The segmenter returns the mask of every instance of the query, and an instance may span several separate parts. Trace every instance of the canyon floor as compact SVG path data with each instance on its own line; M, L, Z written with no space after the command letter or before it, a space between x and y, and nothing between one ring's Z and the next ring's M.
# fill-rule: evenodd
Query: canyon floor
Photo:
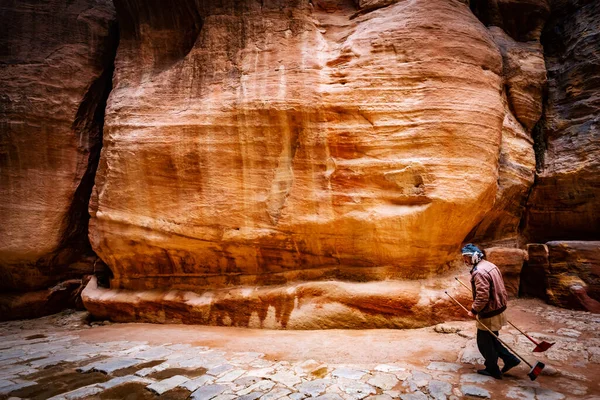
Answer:
M449 399L470 398L519 399L600 399L600 315L554 308L536 300L521 299L510 302L508 314L511 321L537 339L557 343L545 353L531 353L534 345L512 328L501 330L501 337L531 362L541 361L548 365L537 380L532 382L527 376L529 368L523 363L499 380L476 374L481 361L475 342L475 328L473 321L451 321L432 327L410 330L355 330L281 331L186 325L116 324L102 321L89 322L87 312L68 311L35 320L5 322L0 324L0 399L17 398L48 399L186 399L362 399Z

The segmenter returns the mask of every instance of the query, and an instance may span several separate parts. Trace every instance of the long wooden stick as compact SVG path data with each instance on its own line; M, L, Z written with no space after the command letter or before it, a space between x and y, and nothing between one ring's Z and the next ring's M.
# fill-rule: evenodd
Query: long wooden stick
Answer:
M526 360L501 339L489 328L478 319L480 318L476 315L475 317L480 324L481 325L505 346L514 354L527 364L529 367L533 369L533 366ZM468 313L470 312L465 307L446 291L444 292L456 303Z

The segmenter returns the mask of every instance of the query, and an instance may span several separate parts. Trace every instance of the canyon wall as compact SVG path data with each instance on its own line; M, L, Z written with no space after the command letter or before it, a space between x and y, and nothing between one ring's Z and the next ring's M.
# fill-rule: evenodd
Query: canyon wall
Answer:
M511 296L534 295L564 306L593 309L598 299L598 156L598 5L592 1L501 0L368 0L172 1L116 0L112 3L49 4L61 17L50 23L42 6L8 4L1 18L21 27L5 41L11 45L0 64L6 87L0 152L2 187L0 272L10 293L37 290L90 273L92 264L108 266L110 279L92 279L83 293L84 304L96 317L122 321L136 320L295 329L419 327L463 315L443 293L448 288L467 304L468 296L452 278L469 279L458 250L468 240L483 246L489 259L501 266ZM11 295L13 311L27 304Z
M524 221L524 239L530 242L547 243L546 261L540 264L538 260L526 266L526 274L534 277L542 264L547 286L546 298L551 304L600 311L600 257L600 113L600 3L596 1L561 1L552 1L552 12L541 37L544 48L548 78L548 86L543 117L537 126L535 131L538 170L536 181L528 200L526 217Z
M87 208L99 155L106 97L111 87L113 60L118 38L114 8L109 0L92 0L62 1L54 0L41 3L36 1L4 1L0 9L0 22L3 27L0 43L0 181L0 319L35 316L59 310L77 286L71 279L81 280L83 274L93 272L93 263L96 258L87 238L88 213Z

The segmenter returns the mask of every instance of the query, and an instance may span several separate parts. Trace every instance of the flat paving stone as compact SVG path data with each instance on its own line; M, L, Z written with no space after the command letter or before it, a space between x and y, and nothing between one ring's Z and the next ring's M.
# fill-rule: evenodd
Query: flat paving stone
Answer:
M246 373L246 370L238 369L229 372L222 376L218 379L216 381L217 383L221 383L232 382L240 377L245 373Z
M273 381L280 383L291 388L300 383L301 383L301 379L294 372L290 371L280 371L275 374L268 377Z
M223 392L228 388L224 385L214 384L211 385L203 386L196 390L190 395L190 399L197 400L209 400L215 397Z
M406 368L398 366L385 364L379 364L381 365L377 365L374 369L375 371L384 372L406 371Z
M291 393L291 390L284 388L275 388L261 397L261 400L276 400L286 396Z
M135 357L145 360L155 360L162 359L168 356L173 353L173 350L166 347L155 347L147 350L140 351L135 354Z
M341 396L337 394L332 393L330 394L326 394L316 397L315 400L344 400Z
M461 375L460 381L463 383L467 382L468 383L480 383L480 384L493 382L495 379L491 377L475 373L469 373L471 374L467 374Z
M461 369L462 365L454 363L440 362L431 362L427 367L427 369L431 370L440 371L450 371L455 372Z
M437 380L433 380L429 382L428 389L430 396L437 400L446 400L448 395L452 394L452 385L447 382Z
M460 389L463 394L465 395L482 398L489 398L491 397L489 391L483 388L477 386L471 385L462 385Z
M235 395L227 394L222 394L213 398L212 400L231 400L236 399L236 397Z
M96 385L89 385L72 391L55 396L50 398L49 400L73 400L80 399L91 396L95 395L103 391L104 389Z
M534 388L528 387L511 387L505 394L506 398L512 399L525 400L535 400L535 392Z
M13 349L0 352L0 361L5 362L6 362L6 360L14 358L18 359L18 358L23 356L26 354L25 350L16 348L18 349Z
M383 390L389 390L398 384L399 380L395 375L387 373L375 373L372 378L367 381L369 384L379 388Z
M12 378L10 377L15 377L19 375L24 372L28 371L32 368L31 367L27 365L8 365L8 366L1 368L0 369L0 379L6 379L10 380Z
M251 370L247 372L247 376L262 377L267 377L274 374L275 373L275 369L271 367L266 367L268 368L263 368L259 369Z
M240 378L239 378L232 382L234 386L233 390L236 391L246 388L262 380L262 378L256 377L244 376Z
M236 393L237 395L242 396L249 394L253 392L259 392L257 391L265 392L269 391L275 386L275 382L268 380L263 380L261 381L249 386L249 387L241 390Z
M14 384L14 382L9 380L0 380L0 389L4 387L9 386Z
M31 386L38 384L36 382L32 381L19 380L19 382L15 382L10 385L5 385L7 386L0 387L0 395L5 395L17 390L18 390Z
M188 390L192 392L196 390L200 387L208 384L212 384L214 382L214 378L210 376L204 375L201 376L193 379L189 380L179 385L179 386Z
M84 371L81 367L81 372L96 371L108 374L118 370L131 367L145 362L143 360L128 358L123 358L121 359L111 359L97 363L91 365L91 369Z
M153 383L147 386L147 389L160 395L170 390L171 390L189 380L189 378L181 375L176 375L158 382Z
M412 393L406 394L401 394L400 397L401 400L428 400L428 396L423 393L419 391L419 392Z
M536 390L535 388L536 396L537 400L560 400L565 399L565 395L562 394L545 388L537 388Z
M334 383L331 379L318 379L310 381L304 382L296 386L295 389L300 393L306 396L311 397L316 397L324 393L326 389Z
M355 380L359 380L367 373L363 371L347 368L337 368L332 372L332 376L337 377Z
M215 376L215 377L232 370L236 368L233 365L229 364L222 364L207 371L206 374L210 375Z
M133 382L147 384L145 385L151 384L156 381L148 378L139 377L134 375L126 375L128 376L117 377L112 379L108 381L97 384L97 385L105 390L127 383Z
M255 400L261 397L264 393L265 392L253 392L239 397L237 398L240 400Z
M355 399L362 399L372 394L376 394L376 389L372 386L366 383L358 381L347 379L339 379L338 384L339 388L345 393Z

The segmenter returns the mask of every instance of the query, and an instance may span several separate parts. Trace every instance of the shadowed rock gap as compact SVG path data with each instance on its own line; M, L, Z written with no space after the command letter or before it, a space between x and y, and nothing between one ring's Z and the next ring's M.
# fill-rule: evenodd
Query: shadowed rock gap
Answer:
M119 41L118 25L115 20L108 20L107 24L108 32L88 51L97 50L98 54L94 55L99 74L92 78L79 103L70 128L70 134L75 137L76 151L79 160L73 173L81 178L70 197L70 203L64 211L64 215L58 229L58 240L55 249L33 262L25 264L8 266L8 271L0 270L2 277L0 284L3 294L0 299L0 320L27 318L31 318L54 313L66 307L82 306L78 297L84 276L92 273L97 256L92 249L88 237L88 224L89 220L88 205L94 183L101 150L106 102L111 91L115 57ZM15 277L15 272L11 273L10 268L21 268L24 272L29 270L29 279L23 276ZM32 95L26 89L22 89L25 96Z
M91 247L87 233L89 220L88 206L95 180L96 173L99 162L102 146L105 111L108 97L112 89L112 80L114 69L114 62L119 41L119 31L118 26L115 22L110 29L109 38L111 52L106 60L106 67L98 79L92 83L79 108L73 126L74 133L81 138L85 132L89 132L89 149L83 144L78 150L89 153L87 168L74 194L72 203L65 217L62 241L62 248L75 248L83 255L95 255Z

